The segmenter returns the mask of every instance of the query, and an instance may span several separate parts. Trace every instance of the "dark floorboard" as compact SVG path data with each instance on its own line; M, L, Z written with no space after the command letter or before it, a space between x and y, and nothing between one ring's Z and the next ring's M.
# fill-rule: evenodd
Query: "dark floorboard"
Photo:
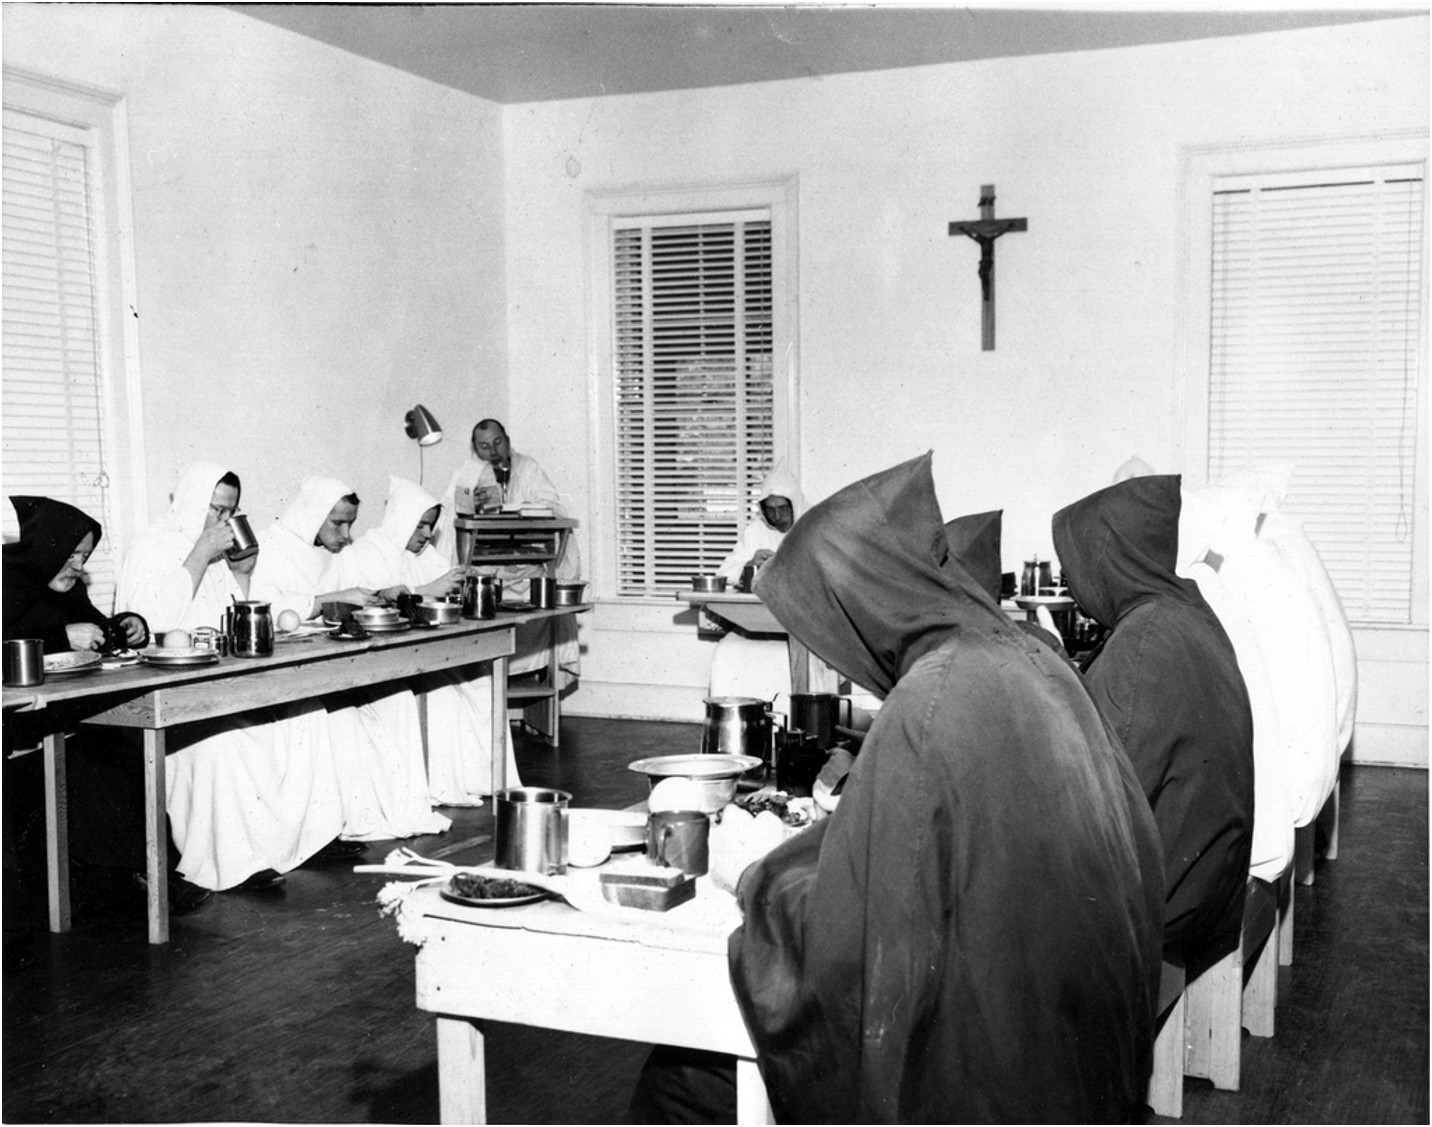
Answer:
M146 943L140 902L127 915L92 910L65 936L25 927L35 917L7 909L3 1031L3 1118L6 1123L194 1122L201 1121L428 1123L438 1118L433 1020L413 1007L413 950L380 915L372 897L387 878L353 873L343 864L299 869L278 891L222 894L206 911L174 921L169 946ZM1345 772L1341 858L1319 863L1315 885L1298 889L1298 947L1295 965L1283 973L1277 1037L1244 1040L1244 1090L1224 1094L1197 1080L1185 1083L1185 1121L1191 1123L1428 1122L1428 943L1427 792L1425 772L1358 767ZM495 1123L620 1123L647 1046L498 1024L488 1036L490 1116ZM568 717L560 751L523 738L517 751L524 782L570 789L576 805L624 805L644 797L646 782L624 765L646 755L698 750L700 726ZM448 833L407 843L425 854L491 835L486 810L449 810L455 821ZM478 841L449 856L460 863L490 857L491 841Z

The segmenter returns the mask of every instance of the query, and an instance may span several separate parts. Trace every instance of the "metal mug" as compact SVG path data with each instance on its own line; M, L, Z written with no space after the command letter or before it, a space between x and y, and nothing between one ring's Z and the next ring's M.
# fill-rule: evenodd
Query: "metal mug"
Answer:
M689 876L701 876L707 873L709 865L709 839L710 821L708 815L700 811L664 811L651 814L648 820L647 837L647 857L654 864L678 868Z
M224 553L229 561L236 562L249 558L258 552L258 542L248 519L244 514L236 512L230 516L228 523L234 538L234 544Z
M800 730L814 737L819 747L828 749L834 745L836 738L836 730L841 718L841 705L845 706L845 727L852 727L851 711L852 707L850 698L831 693L791 693L789 728Z
M501 586L500 581L491 576L479 575L469 575L464 582L460 613L463 618L484 620L495 618L501 597Z
M553 875L564 874L567 868L568 854L566 809L572 797L569 792L540 787L518 787L499 791L495 796L495 863L497 867Z
M43 641L39 639L17 639L3 641L3 683L8 686L36 686L44 683L44 654Z

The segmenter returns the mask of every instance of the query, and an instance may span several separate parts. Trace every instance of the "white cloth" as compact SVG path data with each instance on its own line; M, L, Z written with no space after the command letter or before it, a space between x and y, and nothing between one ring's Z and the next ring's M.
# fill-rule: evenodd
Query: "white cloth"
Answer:
M457 671L426 676L411 686L424 694L427 714L427 792L430 802L439 805L480 805L484 797L492 793L491 748L491 675ZM418 554L406 549L420 518L438 502L418 485L392 476L382 522L337 557L340 586L383 588L401 584L413 591L448 572L450 563L428 543ZM521 786L510 740L507 749L507 786Z
M210 563L196 588L184 562L202 532L210 500L219 481L228 471L217 463L198 461L186 467L176 484L168 514L143 533L126 552L119 574L117 604L143 615L156 637L173 628L191 631L198 626L219 627L225 610L236 600L246 597L224 558Z
M1235 631L1222 617L1229 605L1238 607L1268 671L1268 686L1263 689L1244 671L1251 704L1254 692L1272 692L1279 726L1279 753L1261 753L1255 714L1255 764L1267 775L1271 769L1295 827L1314 819L1335 785L1337 769L1337 695L1331 644L1322 615L1310 589L1274 545L1255 535L1259 516L1272 509L1278 492L1244 474L1201 489L1184 488L1180 530L1180 574L1188 574L1193 562L1202 558L1219 574L1224 590L1219 593L1222 606L1214 606L1243 664Z
M406 686L390 683L344 694L325 703L343 810L342 837L351 840L383 840L443 832L451 820L433 810L428 800L421 731L415 698ZM335 478L309 477L288 509L260 540L260 555L251 586L257 598L300 611L303 617L312 611L316 596L354 584L343 584L339 555L313 543L334 504L353 491Z
M166 799L173 837L180 854L178 870L187 880L209 889L226 889L267 867L283 873L296 867L340 834L343 817L325 710L317 701L173 729L167 738ZM215 463L197 462L186 468L175 488L170 512L135 542L121 566L121 604L139 612L157 629L215 625L237 587L224 560L210 564L196 592L183 562L201 532L213 490L226 470Z

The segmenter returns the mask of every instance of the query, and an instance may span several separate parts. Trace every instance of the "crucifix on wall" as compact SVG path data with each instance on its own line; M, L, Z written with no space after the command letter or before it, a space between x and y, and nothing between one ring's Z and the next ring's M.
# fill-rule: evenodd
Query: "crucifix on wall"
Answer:
M996 219L994 215L995 191L993 184L982 185L979 202L980 218L976 220L949 222L948 235L966 235L979 243L981 250L978 272L981 288L982 330L982 350L990 351L995 349L994 288L994 241L1007 232L1027 230L1027 218Z

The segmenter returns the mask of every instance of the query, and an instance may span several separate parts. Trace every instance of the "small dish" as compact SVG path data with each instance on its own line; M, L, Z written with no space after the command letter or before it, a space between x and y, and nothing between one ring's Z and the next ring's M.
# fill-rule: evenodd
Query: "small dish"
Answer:
M102 655L94 651L76 651L45 655L43 659L43 669L46 677L94 672L101 667Z
M519 881L485 877L467 873L458 873L451 877L439 890L440 895L449 901L467 906L483 908L502 908L537 902L548 897L550 893Z

